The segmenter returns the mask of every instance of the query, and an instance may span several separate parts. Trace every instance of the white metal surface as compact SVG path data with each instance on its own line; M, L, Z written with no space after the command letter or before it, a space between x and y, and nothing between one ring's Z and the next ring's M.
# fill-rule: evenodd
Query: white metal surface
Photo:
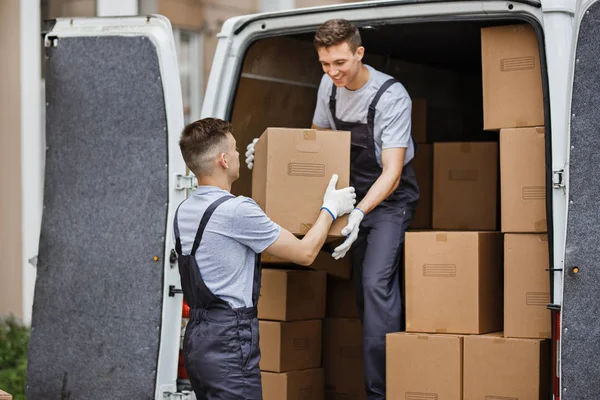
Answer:
M20 76L21 82L21 186L22 209L21 226L22 249L21 253L22 261L22 305L23 321L29 325L31 321L36 275L35 259L38 252L38 247L42 216L45 149L44 130L42 125L44 108L42 101L43 88L41 77L41 37L39 33L40 9L40 4L38 0L20 0L20 42L21 72Z
M138 14L138 0L96 0L96 16L133 16Z
M178 141L180 133L183 128L182 99L176 53L170 22L163 16L144 17L92 18L58 19L50 35L59 37L106 36L143 36L148 38L156 47L164 93L168 134L168 155L169 193L167 222L165 239L164 268L164 287L168 288L170 284L180 288L179 272L176 266L169 263L170 250L174 247L172 221L176 208L185 198L185 192L176 190L176 174L185 174L185 165L179 150ZM156 386L155 399L163 399L163 392L176 392L176 385L182 303L182 295L170 297L166 289L163 294L162 327L156 376Z

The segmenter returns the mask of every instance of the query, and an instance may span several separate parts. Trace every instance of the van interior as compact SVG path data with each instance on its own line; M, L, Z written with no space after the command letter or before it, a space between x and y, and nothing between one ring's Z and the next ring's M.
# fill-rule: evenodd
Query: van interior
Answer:
M362 25L360 29L365 52L364 63L399 80L407 90L413 102L424 100L426 105L426 121L427 143L442 142L499 142L498 131L483 131L482 69L481 54L481 27L526 23L520 20L455 20L446 22L416 22L380 25ZM307 128L311 126L319 82L323 74L312 40L314 32L258 39L249 46L240 72L237 91L230 112L234 133L242 156L252 139L258 137L269 127ZM251 196L251 172L242 167L239 180L233 185L232 192L237 195ZM431 207L432 190L422 186L420 207ZM498 197L498 213L500 212L500 202ZM500 219L498 215L498 231Z

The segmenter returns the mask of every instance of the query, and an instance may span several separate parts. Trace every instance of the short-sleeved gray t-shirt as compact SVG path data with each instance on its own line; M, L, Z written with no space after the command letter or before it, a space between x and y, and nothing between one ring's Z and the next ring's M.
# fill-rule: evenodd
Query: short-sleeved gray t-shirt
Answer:
M412 102L404 86L399 83L395 83L389 87L381 97L377 105L374 123L374 132L375 152L379 165L382 166L381 159L381 150L389 148L407 148L404 163L405 165L414 158L414 147L411 138L411 122ZM357 90L349 90L345 88L338 88L336 96L336 117L342 121L351 122L367 123L368 108L380 87L392 77L366 65L370 74L369 80L364 86ZM335 129L334 120L329 107L329 102L333 81L328 75L324 73L318 91L317 103L313 119L313 123L319 127Z
M195 257L203 280L212 293L229 303L232 308L251 307L254 273L255 254L263 251L278 239L281 228L269 218L252 199L243 196L239 196L222 203L214 212L207 225ZM183 254L190 254L194 239L202 217L206 209L216 200L230 193L215 186L199 186L179 208L178 221Z

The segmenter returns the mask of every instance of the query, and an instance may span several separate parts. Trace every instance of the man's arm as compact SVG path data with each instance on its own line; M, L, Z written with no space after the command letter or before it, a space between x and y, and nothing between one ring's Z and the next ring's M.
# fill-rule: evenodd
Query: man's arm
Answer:
M278 239L270 246L265 251L266 253L289 261L297 264L307 266L311 265L325 242L333 220L330 214L326 211L322 209L317 220L313 226L302 239L299 239L286 229L282 228Z
M382 173L369 190L361 202L356 207L366 214L372 210L388 197L399 185L405 158L406 148L389 148L382 150L381 154L382 160Z

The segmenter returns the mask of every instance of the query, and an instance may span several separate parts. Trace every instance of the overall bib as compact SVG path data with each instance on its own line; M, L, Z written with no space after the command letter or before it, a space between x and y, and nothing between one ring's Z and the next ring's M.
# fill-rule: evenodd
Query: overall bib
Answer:
M256 255L253 284L252 307L232 308L228 303L214 295L205 284L195 258L195 254L201 242L204 230L215 209L223 202L235 197L227 194L210 205L202 217L190 254L183 256L176 212L174 224L178 261L184 299L190 307L190 318L186 328L183 345L185 367L193 389L198 400L262 400L261 377L259 367L260 354L257 312L257 306L260 290L261 277L260 256Z
M385 399L386 359L385 334L402 330L401 322L403 315L399 280L402 274L399 270L405 233L414 213L420 194L411 161L403 167L400 182L396 190L373 210L365 216L361 224L358 237L352 248L353 277L356 289L358 310L363 326L363 348L365 372L365 384L369 400ZM350 182L356 191L358 204L383 172L377 161L374 140L374 122L377 103L385 91L398 81L390 79L382 85L369 106L366 124L339 120L336 116L336 98L337 88L333 84L329 104L331 113L337 130L351 131L351 157Z

